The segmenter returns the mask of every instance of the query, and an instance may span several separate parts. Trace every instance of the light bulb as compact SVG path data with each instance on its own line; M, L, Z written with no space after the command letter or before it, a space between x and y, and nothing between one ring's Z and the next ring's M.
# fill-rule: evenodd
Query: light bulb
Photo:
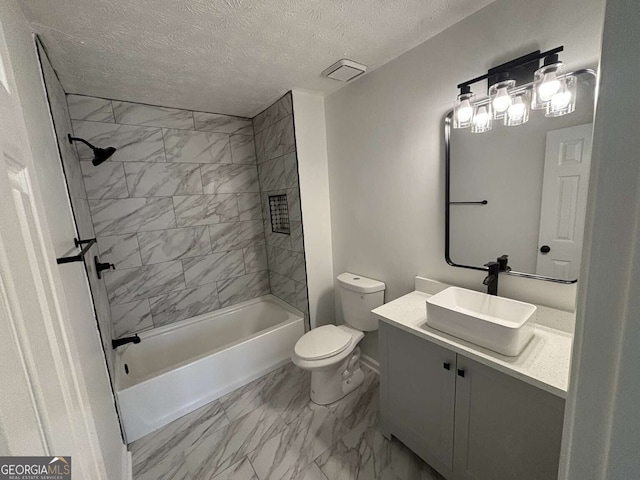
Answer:
M561 91L552 96L551 101L552 108L555 110L560 110L566 108L569 104L571 100L572 95L570 91Z
M465 123L469 121L473 114L473 108L468 100L463 100L458 107L457 110L458 121L461 123Z
M513 98L513 103L509 108L505 116L504 123L507 126L515 126L522 125L528 122L529 118L530 99L531 95L530 91L526 90L516 94Z
M555 71L550 71L544 75L543 81L538 88L538 92L540 99L544 102L550 101L553 96L557 93L561 86L560 82L557 78Z
M517 121L521 120L524 115L526 110L526 106L523 102L521 97L518 96L508 110L508 115L512 120Z
M558 92L552 96L548 103L546 115L548 117L557 117L569 114L575 111L577 88L577 81L575 76L565 76L560 81L560 88Z
M468 86L461 87L461 92L455 100L454 105L453 128L458 129L463 129L470 126L474 110L474 103L475 97Z
M485 106L480 106L482 107L479 107L477 112L474 118L474 121L475 125L482 128L487 126L488 122L489 122L490 116Z
M512 102L511 96L508 94L507 87L503 87L498 89L497 93L493 101L493 106L496 112L501 113L505 112L510 106Z

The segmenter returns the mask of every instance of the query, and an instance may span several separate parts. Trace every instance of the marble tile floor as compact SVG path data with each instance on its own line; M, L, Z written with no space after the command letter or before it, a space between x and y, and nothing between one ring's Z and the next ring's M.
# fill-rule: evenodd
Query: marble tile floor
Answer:
M290 363L132 443L129 447L132 452L134 480L442 480L439 475L396 439L388 441L381 434L378 425L378 375L365 368L365 381L362 386L334 404L327 406L314 405L309 399L310 373L299 369Z

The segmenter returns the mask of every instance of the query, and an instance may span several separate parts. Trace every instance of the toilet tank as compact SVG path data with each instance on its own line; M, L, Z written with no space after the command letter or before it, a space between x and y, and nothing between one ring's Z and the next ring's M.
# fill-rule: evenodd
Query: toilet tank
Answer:
M378 329L378 321L370 311L384 304L384 296L385 284L382 282L350 273L342 273L337 278L341 303L344 319L346 324L360 331L373 331Z

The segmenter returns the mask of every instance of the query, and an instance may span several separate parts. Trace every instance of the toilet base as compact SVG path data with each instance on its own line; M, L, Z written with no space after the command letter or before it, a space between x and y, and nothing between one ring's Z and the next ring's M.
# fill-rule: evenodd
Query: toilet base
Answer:
M311 374L311 388L310 397L313 402L319 405L327 405L336 402L360 386L364 380L364 373L360 367L360 349L356 348L353 353L336 368L313 370Z

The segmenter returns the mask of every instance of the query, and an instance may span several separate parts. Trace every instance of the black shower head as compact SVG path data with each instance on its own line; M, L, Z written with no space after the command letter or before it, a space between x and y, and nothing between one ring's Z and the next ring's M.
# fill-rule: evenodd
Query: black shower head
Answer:
M79 141L91 148L94 154L94 158L92 159L92 163L94 166L98 166L112 156L116 149L117 148L111 147L103 148L95 147L86 140L68 135L69 142L72 143L75 141Z
M116 148L112 147L105 148L93 148L94 156L92 163L95 167L106 161L110 157L111 157L116 150Z

